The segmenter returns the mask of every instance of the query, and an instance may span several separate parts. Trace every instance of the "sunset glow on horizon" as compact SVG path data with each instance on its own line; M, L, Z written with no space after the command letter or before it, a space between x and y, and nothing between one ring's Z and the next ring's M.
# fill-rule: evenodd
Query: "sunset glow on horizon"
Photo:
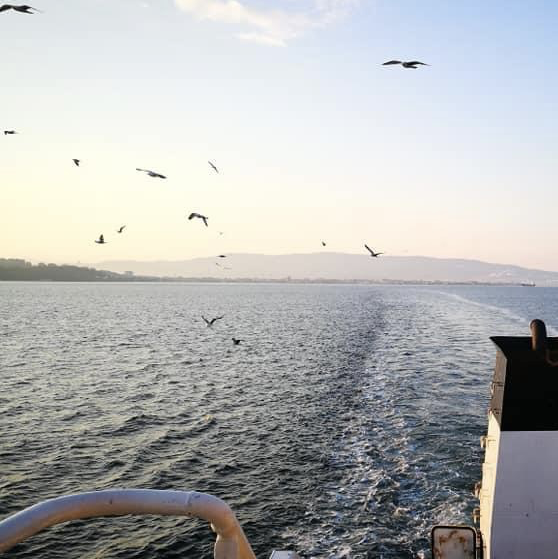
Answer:
M555 216L557 84L554 68L558 6L548 2L441 3L338 0L321 1L122 0L117 3L106 0L36 0L37 14L0 13L0 41L4 55L0 130L17 130L15 135L0 134L1 198L0 257L62 263L92 263L110 260L179 260L222 253L292 254L319 251L321 239L328 239L327 251L358 253L365 241L389 254L468 258L558 271L558 221ZM426 61L431 66L409 69L381 64L390 59ZM191 211L209 216L208 228L200 221L186 219ZM135 168L154 170L169 178L155 179ZM107 245L93 243L103 233Z

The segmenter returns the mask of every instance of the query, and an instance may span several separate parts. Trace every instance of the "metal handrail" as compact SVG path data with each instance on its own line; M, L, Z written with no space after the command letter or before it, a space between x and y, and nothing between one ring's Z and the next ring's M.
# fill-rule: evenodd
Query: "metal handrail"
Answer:
M59 497L42 502L10 516L0 522L0 553L5 551L48 527L72 520L108 516L137 515L178 515L201 518L209 522L217 537L214 548L214 559L256 559L249 543L233 512L225 502L214 496L193 491L150 490L146 489L122 489L91 492Z

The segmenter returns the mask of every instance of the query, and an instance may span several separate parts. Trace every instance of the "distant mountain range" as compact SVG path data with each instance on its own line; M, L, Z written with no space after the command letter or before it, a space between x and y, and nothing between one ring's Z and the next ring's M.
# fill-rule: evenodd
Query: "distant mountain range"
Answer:
M121 273L130 272L146 276L197 278L215 278L277 280L334 280L349 281L454 282L504 283L550 285L558 285L558 272L530 269L517 266L496 264L473 260L437 258L417 256L384 256L374 258L364 255L325 252L321 253L281 255L246 254L231 254L226 258L197 258L179 261L104 261L92 266Z

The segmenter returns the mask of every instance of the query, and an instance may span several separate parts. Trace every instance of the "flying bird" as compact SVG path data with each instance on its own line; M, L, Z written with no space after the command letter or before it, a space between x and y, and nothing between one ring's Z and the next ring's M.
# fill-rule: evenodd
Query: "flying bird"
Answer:
M379 252L377 253L372 250L367 244L364 244L365 248L369 251L371 257L375 257L376 258L380 255L384 254L383 252Z
M227 256L223 254L221 254L216 257L218 258L226 258Z
M430 65L419 61L410 61L406 62L397 60L392 60L384 63L381 65L392 65L401 64L404 68L408 68L417 69L417 65L423 65L427 66Z
M233 267L222 266L220 263L216 262L215 261L215 265L221 269L224 270L231 270L232 268Z
M242 340L241 339L237 339L233 337L232 340L234 345L239 345Z
M325 247L326 245L327 244L323 241L321 241L322 246Z
M220 173L219 172L216 166L210 161L208 161L209 165L213 168L216 173Z
M207 224L208 217L195 212L193 212L189 215L188 219L191 220L194 218L198 218L202 220L207 228L208 226L208 222Z
M75 165L79 167L80 163L80 160L78 159L74 159L76 158L72 159L72 161L73 161Z
M0 12L7 11L11 9L20 13L33 14L34 11L39 12L41 11L29 5L20 5L4 4L0 6Z
M121 226L117 231L117 233L122 233L124 229L127 226L123 225L125 226Z
M98 240L95 240L95 243L100 244L106 244L106 241L104 240L104 236L105 235L101 234Z
M225 317L223 316L219 316L214 318L210 320L206 319L202 314L202 318L208 327L211 327L216 321L221 319Z
M146 169L136 168L137 171L143 172L147 173L148 176L155 178L166 179L167 177L159 173L155 172L151 170Z
M13 135L18 133L14 130L5 130L3 131L4 135Z

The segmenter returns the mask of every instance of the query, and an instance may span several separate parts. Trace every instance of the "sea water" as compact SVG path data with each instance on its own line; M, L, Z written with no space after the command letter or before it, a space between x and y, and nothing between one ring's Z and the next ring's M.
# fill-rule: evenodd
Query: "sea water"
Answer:
M3 283L0 289L0 518L40 501L63 494L122 487L191 490L213 493L231 504L258 557L267 558L273 548L295 550L304 558L396 558L429 557L429 529L436 523L471 524L471 511L478 503L471 493L481 474L482 454L478 439L486 431L488 398L495 353L490 335L527 335L530 318L544 318L552 335L558 325L556 290L524 287L385 286L265 284L115 284ZM214 538L206 522L181 518L131 517L77 521L48 530L7 552L6 558L38 557L75 559L211 557ZM200 316L225 316L209 329ZM232 336L243 341L233 346Z

